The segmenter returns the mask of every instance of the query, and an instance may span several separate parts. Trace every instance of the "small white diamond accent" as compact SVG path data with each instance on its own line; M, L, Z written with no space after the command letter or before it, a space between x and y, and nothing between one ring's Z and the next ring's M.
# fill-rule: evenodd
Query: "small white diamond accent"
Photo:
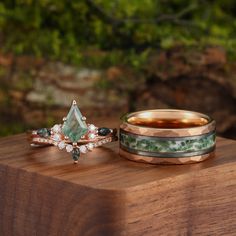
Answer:
M91 124L90 124L88 128L89 128L89 131L95 131L96 129L95 125Z
M60 141L61 140L61 136L58 134L54 134L52 137L53 140L56 141Z
M58 148L62 150L64 147L65 149L65 143L66 142L62 141L58 144Z
M87 149L85 145L83 145L79 147L81 153L87 153Z
M67 145L66 146L66 150L67 152L71 152L73 150L73 146L69 144Z
M102 141L100 141L99 140L98 145L102 145Z
M89 139L95 139L96 137L97 136L93 133L91 133L88 135Z
M52 131L55 133L60 133L61 131L61 126L57 124L56 124L52 127Z
M92 150L94 147L92 143L88 143L90 144L87 144L87 148L90 150Z

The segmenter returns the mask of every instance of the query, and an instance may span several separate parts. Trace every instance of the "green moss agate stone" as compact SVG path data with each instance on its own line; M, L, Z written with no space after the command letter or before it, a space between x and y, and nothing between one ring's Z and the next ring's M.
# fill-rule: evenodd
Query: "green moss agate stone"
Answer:
M74 161L78 161L80 156L80 152L79 148L74 148L76 149L73 149L72 153L72 157Z
M181 153L182 158L183 157L188 155L189 156L193 153L197 152L201 154L193 154L196 155L201 155L209 152L209 149L212 149L215 145L215 131L197 136L187 137L169 137L168 139L161 137L152 137L141 135L126 133L120 130L120 142L121 146L129 150L129 152L137 153L141 151L141 152L145 152L147 156L150 155L160 157L175 157L176 153Z
M88 128L85 122L85 121L82 120L82 116L83 117L76 103L73 103L67 116L62 128L62 131L65 136L68 136L71 142L78 142L84 134L86 134L88 130Z
M41 137L46 138L48 138L51 134L50 130L46 128L42 128L37 130L37 134Z

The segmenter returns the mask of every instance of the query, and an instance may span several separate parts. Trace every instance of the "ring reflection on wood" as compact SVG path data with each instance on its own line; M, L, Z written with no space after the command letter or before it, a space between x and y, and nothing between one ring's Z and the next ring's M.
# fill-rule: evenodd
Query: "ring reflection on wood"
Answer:
M123 122L120 127L120 155L125 157L131 160L156 164L184 164L198 162L205 160L214 155L215 143L215 121L206 115L199 113L190 111L163 109L157 110L149 110L126 114L122 119Z

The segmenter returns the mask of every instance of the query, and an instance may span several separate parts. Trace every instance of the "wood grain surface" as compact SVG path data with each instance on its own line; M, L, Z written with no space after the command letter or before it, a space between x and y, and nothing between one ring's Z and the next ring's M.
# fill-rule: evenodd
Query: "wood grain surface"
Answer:
M105 145L104 147L95 149L91 152L81 157L78 165L74 165L69 154L54 147L40 148L33 148L28 145L25 134L0 139L0 236L36 236L59 235L67 236L82 235L132 235L136 236L147 235L236 235L236 141L218 138L215 157L199 164L175 166L153 165L133 162L122 158L118 155L118 142ZM117 122L109 120L111 126L117 126ZM107 124L102 119L95 124Z

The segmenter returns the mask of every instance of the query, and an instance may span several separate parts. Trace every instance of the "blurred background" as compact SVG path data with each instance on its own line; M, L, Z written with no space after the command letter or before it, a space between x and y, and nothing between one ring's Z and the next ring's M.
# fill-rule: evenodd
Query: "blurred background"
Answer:
M72 99L76 99L82 112L89 118L100 117L119 119L122 114L128 111L155 108L171 108L195 110L211 115L217 122L218 135L236 139L236 5L234 0L115 0L82 0L78 1L64 0L1 0L0 7L0 137L22 132L30 128L49 126L56 122L61 122L62 117L66 115Z

